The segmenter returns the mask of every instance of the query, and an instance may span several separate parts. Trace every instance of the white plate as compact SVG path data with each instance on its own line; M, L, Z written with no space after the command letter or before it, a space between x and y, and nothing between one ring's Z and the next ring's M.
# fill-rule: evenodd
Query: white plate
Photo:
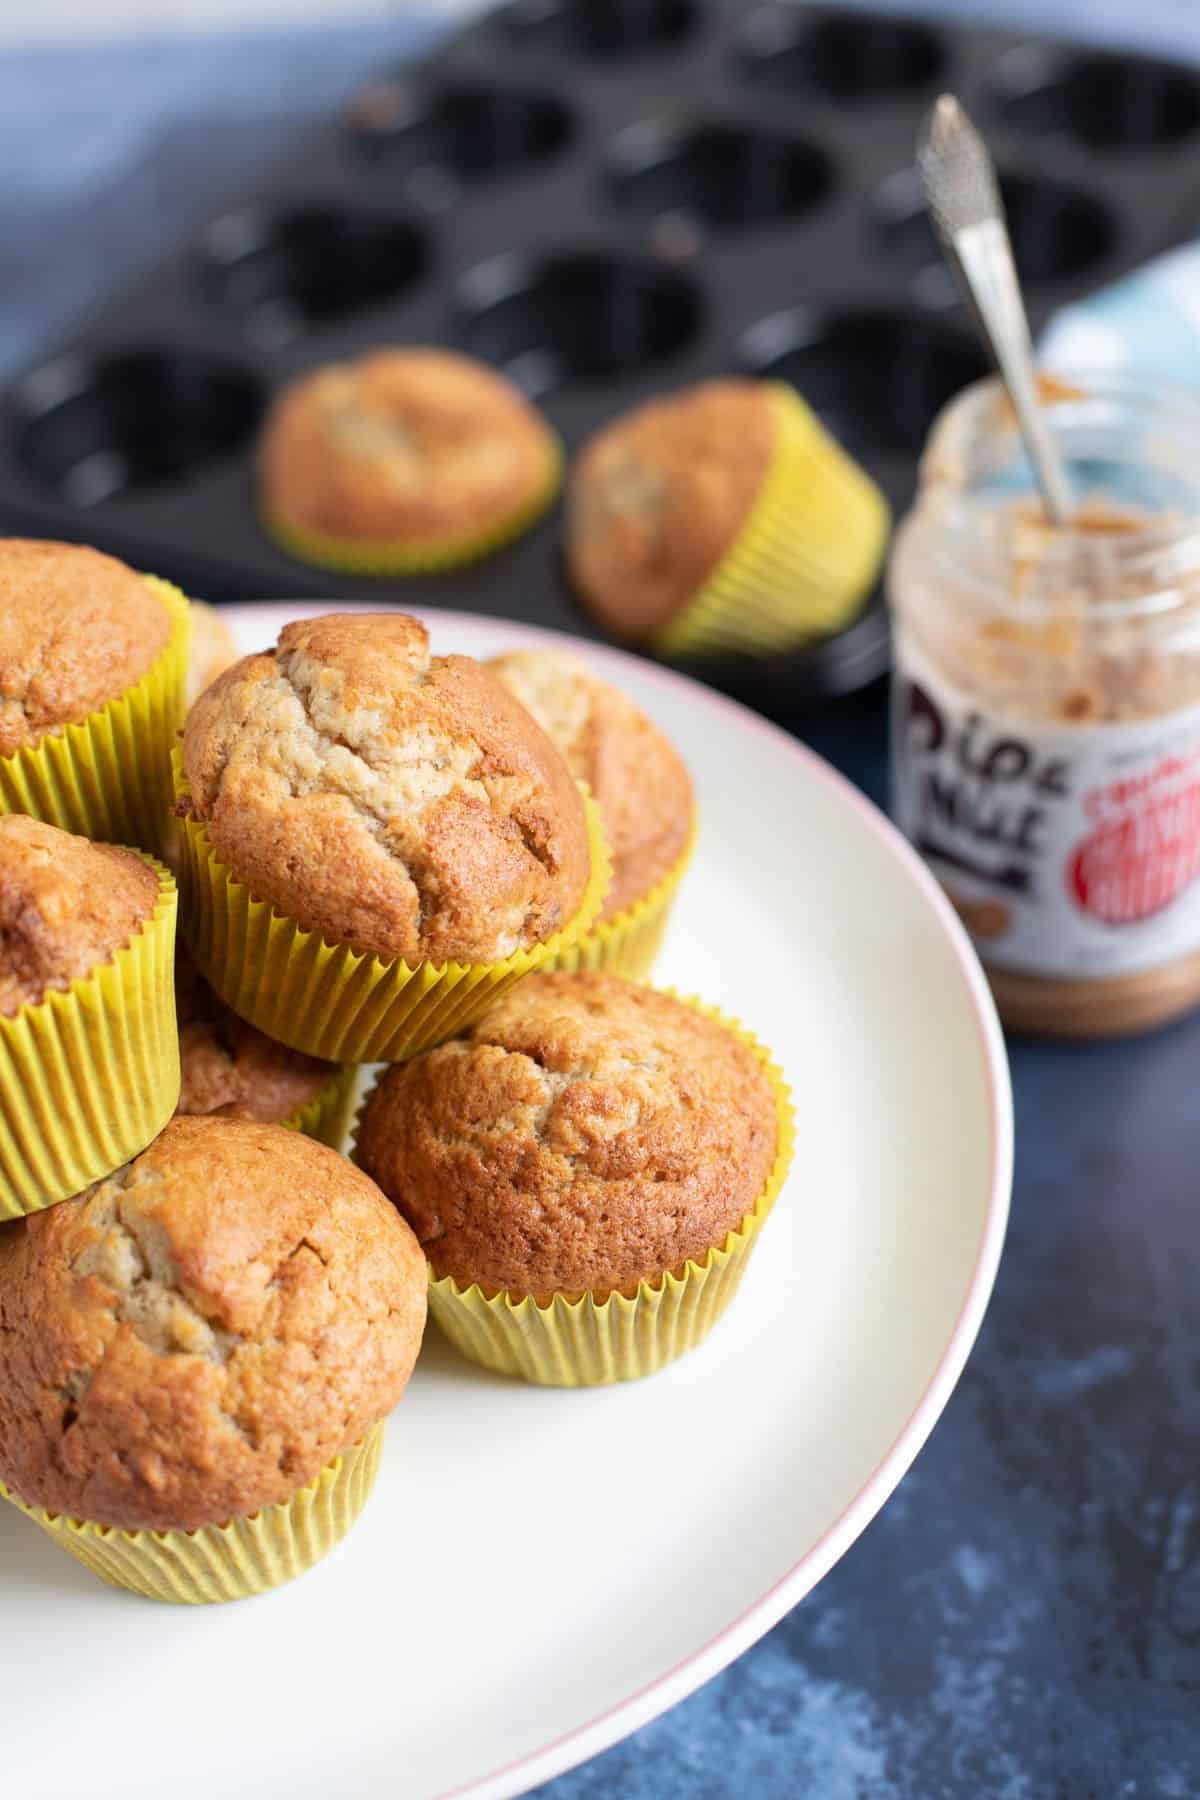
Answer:
M657 977L733 1010L774 1049L795 1091L799 1120L798 1159L732 1310L702 1349L646 1383L574 1394L507 1383L458 1360L433 1332L390 1431L377 1493L350 1539L316 1571L272 1596L234 1607L174 1611L105 1589L7 1507L0 1521L0 1615L4 1630L0 1742L5 1790L29 1800L118 1795L124 1800L220 1800L514 1795L596 1752L685 1696L758 1638L816 1583L868 1523L912 1461L947 1401L978 1330L1000 1256L1011 1181L1011 1099L1001 1035L975 957L934 883L874 809L819 760L759 718L705 689L616 652L580 643L577 651L628 690L680 745L698 784L703 834ZM431 620L437 647L485 655L552 634L445 613ZM245 606L233 615L244 648L270 644L286 612Z

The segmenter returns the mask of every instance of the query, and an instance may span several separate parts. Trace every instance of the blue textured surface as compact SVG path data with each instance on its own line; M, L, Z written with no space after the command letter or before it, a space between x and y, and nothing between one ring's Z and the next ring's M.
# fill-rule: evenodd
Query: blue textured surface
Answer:
M1200 1206L1200 1018L1143 1043L1087 1050L1014 1048L1019 1150L1012 1224L995 1300L966 1374L930 1444L885 1511L819 1589L758 1646L689 1701L611 1752L540 1791L556 1800L675 1800L1071 1800L1200 1795ZM16 364L96 298L97 269L113 285L188 235L197 220L238 192L365 71L422 39L419 27L400 25L119 50L0 56L0 363ZM1070 0L1002 6L991 16L1200 55L1200 7L1192 0ZM883 773L882 701L876 692L804 721L804 735L880 799Z

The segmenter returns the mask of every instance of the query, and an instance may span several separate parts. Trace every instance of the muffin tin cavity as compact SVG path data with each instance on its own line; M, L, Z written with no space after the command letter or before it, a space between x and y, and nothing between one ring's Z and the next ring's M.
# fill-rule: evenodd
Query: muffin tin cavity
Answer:
M1117 229L1115 220L1104 204L1093 196L1047 179L1002 173L1000 185L1017 267L1023 282L1031 285L1076 279L1104 260L1113 246ZM957 287L940 250L915 170L900 171L882 185L876 197L875 220L879 241L896 266L909 275L915 294L928 305L951 305L958 297Z
M1184 69L1101 53L1067 55L1032 46L1017 50L1001 62L992 84L992 113L998 120L1026 134L1062 134L1093 150L1131 150L1159 148L1179 144L1200 130L1200 77Z
M947 60L942 40L933 28L911 21L886 19L869 13L829 12L782 3L752 14L742 33L735 58L743 79L779 91L814 93L839 102L868 102L894 95L908 95L931 85L943 73Z
M464 349L500 367L530 395L539 396L572 382L604 380L628 375L664 362L687 345L700 328L704 309L699 288L684 274L630 258L599 252L554 255L537 260L505 255L472 269L460 285L457 303L459 341Z
M609 201L619 210L645 219L674 214L719 229L756 226L809 213L823 202L833 185L832 165L824 152L802 139L748 127L716 123L681 128L649 121L631 127L614 142L604 180Z
M692 0L515 0L496 17L502 37L511 47L553 51L598 58L618 58L677 45L688 37L698 22L698 9Z
M347 121L355 147L375 164L401 175L448 175L471 180L504 174L551 157L570 141L573 121L570 109L552 94L465 81L445 83L425 93L399 75L379 80L362 90L350 108Z
M792 383L846 448L868 460L877 452L917 458L936 411L960 389L989 371L985 356L972 341L915 315L867 310L828 313L800 308L761 319L744 335L739 346L739 363L747 373Z
M27 375L13 395L17 458L26 471L75 507L89 507L120 495L147 490L191 476L249 444L258 425L265 397L259 382L237 365L193 354L161 351L139 351L97 359L69 356Z
M430 263L430 244L422 228L403 218L308 205L276 212L246 211L228 215L209 228L201 251L199 269L200 288L207 300L259 341L281 342L302 332L400 297L423 277Z

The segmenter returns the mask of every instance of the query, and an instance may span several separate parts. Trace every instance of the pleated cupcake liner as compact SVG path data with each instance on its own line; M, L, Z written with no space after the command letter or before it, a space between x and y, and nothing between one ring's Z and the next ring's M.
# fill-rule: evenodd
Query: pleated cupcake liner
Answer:
M490 1294L477 1283L465 1287L430 1268L429 1313L459 1353L489 1370L540 1385L571 1387L608 1385L653 1374L703 1342L735 1296L760 1233L786 1180L794 1151L794 1116L789 1089L766 1048L735 1019L693 997L675 996L729 1031L750 1048L766 1074L776 1099L777 1151L765 1186L738 1229L732 1230L699 1261L690 1260L680 1269L640 1283L636 1295L612 1294L598 1301L591 1293L572 1300L556 1294L547 1306L506 1292ZM358 1139L367 1104L380 1076L363 1098L357 1116L350 1155L358 1161Z
M174 956L178 901L175 883L169 872L145 853L137 852L156 872L161 889L154 911L135 937L95 970L0 1021L0 1218L18 1218L73 1196L129 1161L148 1145L172 1116L180 1095L180 1063L174 992Z
M684 851L670 870L641 897L608 920L598 922L574 944L567 947L543 968L573 973L585 970L612 973L638 982L648 979L664 941L676 895L692 858L698 833L698 818L694 813Z
M185 933L194 959L210 986L237 1013L278 1042L332 1062L399 1061L456 1034L524 976L544 966L589 929L598 914L611 878L611 865L595 802L584 792L592 864L584 899L572 922L545 941L494 963L407 963L384 959L326 939L252 894L216 855L204 824L188 815L180 821L180 879ZM188 797L178 748L174 753L177 797Z
M160 855L172 797L170 753L184 710L191 623L187 599L169 583L148 575L144 578L172 616L169 642L144 675L128 690L82 720L0 759L0 813L24 813L69 831L100 841L138 847Z
M259 514L263 529L287 554L307 564L366 577L389 577L435 573L479 561L522 536L553 504L561 488L565 459L561 443L555 438L546 479L533 497L503 520L481 531L461 531L424 539L368 539L316 531L265 510Z
M34 1521L56 1544L108 1584L157 1601L189 1605L228 1602L248 1598L285 1584L316 1565L346 1536L365 1506L380 1467L384 1425L375 1425L359 1443L327 1465L313 1482L284 1502L220 1525L189 1531L122 1530L54 1514L28 1505L1 1482L0 1495Z
M295 1110L283 1123L287 1127L337 1150L341 1149L349 1125L358 1070L356 1064L347 1064L334 1075L311 1100Z
M880 572L891 524L887 501L870 477L845 453L792 388L772 382L771 404L776 420L776 446L760 493L732 544L689 603L652 639L651 648L664 659L735 654L759 656L786 651L845 626L868 596Z

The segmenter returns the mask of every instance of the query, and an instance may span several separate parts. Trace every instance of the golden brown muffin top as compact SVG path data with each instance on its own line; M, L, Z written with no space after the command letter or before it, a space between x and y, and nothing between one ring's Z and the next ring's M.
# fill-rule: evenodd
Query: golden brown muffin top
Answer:
M364 539L421 541L494 528L535 502L557 469L556 439L539 413L509 379L469 357L435 349L383 349L353 361L324 365L282 389L266 420L259 448L260 495L266 516L316 532Z
M572 775L588 784L600 810L613 861L613 881L599 917L608 920L648 892L677 862L688 840L693 811L693 791L689 773L671 742L623 692L596 676L573 656L553 651L519 651L494 658L489 666L530 712L563 754Z
M390 1411L403 1394L419 1348L425 1319L427 1272L415 1237L369 1179L335 1152L281 1126L229 1119L176 1118L136 1161L78 1197L0 1230L0 1476L26 1504L121 1529L197 1529L286 1500Z
M367 1104L359 1135L358 1159L410 1221L437 1275L546 1301L554 1294L627 1292L706 1253L742 1224L766 1185L778 1147L774 1090L754 1052L723 1025L664 993L600 973L530 975L507 995L466 1035L388 1070Z
M0 539L0 755L10 755L71 723L78 722L136 684L167 645L171 630L171 615L146 581L123 563L88 547L26 539Z
M218 609L204 602L191 601L189 606L192 628L191 646L186 687L186 702L190 706L202 691L239 657L239 651L231 630Z
M20 814L0 815L0 1017L13 1017L24 1005L40 1003L50 989L65 990L77 978L105 963L138 933L154 911L160 892L157 875L131 851L96 843Z
M178 952L176 963L176 1000L180 1042L181 1090L177 1114L249 1118L264 1123L283 1123L318 1094L338 1074L338 1066L282 1046L232 1012L199 975L186 952Z
M665 627L700 588L740 529L760 491L777 438L769 383L746 379L720 379L647 402L601 429L585 444L574 463L568 487L566 548L571 580L590 609L617 636L639 642Z
M275 650L242 659L200 697L185 723L183 756L193 815L205 822L218 855L250 890L305 926L388 959L493 961L548 938L579 910L591 860L582 800L562 757L529 715L485 667L464 656L431 656L425 626L403 614L334 614L285 626Z

